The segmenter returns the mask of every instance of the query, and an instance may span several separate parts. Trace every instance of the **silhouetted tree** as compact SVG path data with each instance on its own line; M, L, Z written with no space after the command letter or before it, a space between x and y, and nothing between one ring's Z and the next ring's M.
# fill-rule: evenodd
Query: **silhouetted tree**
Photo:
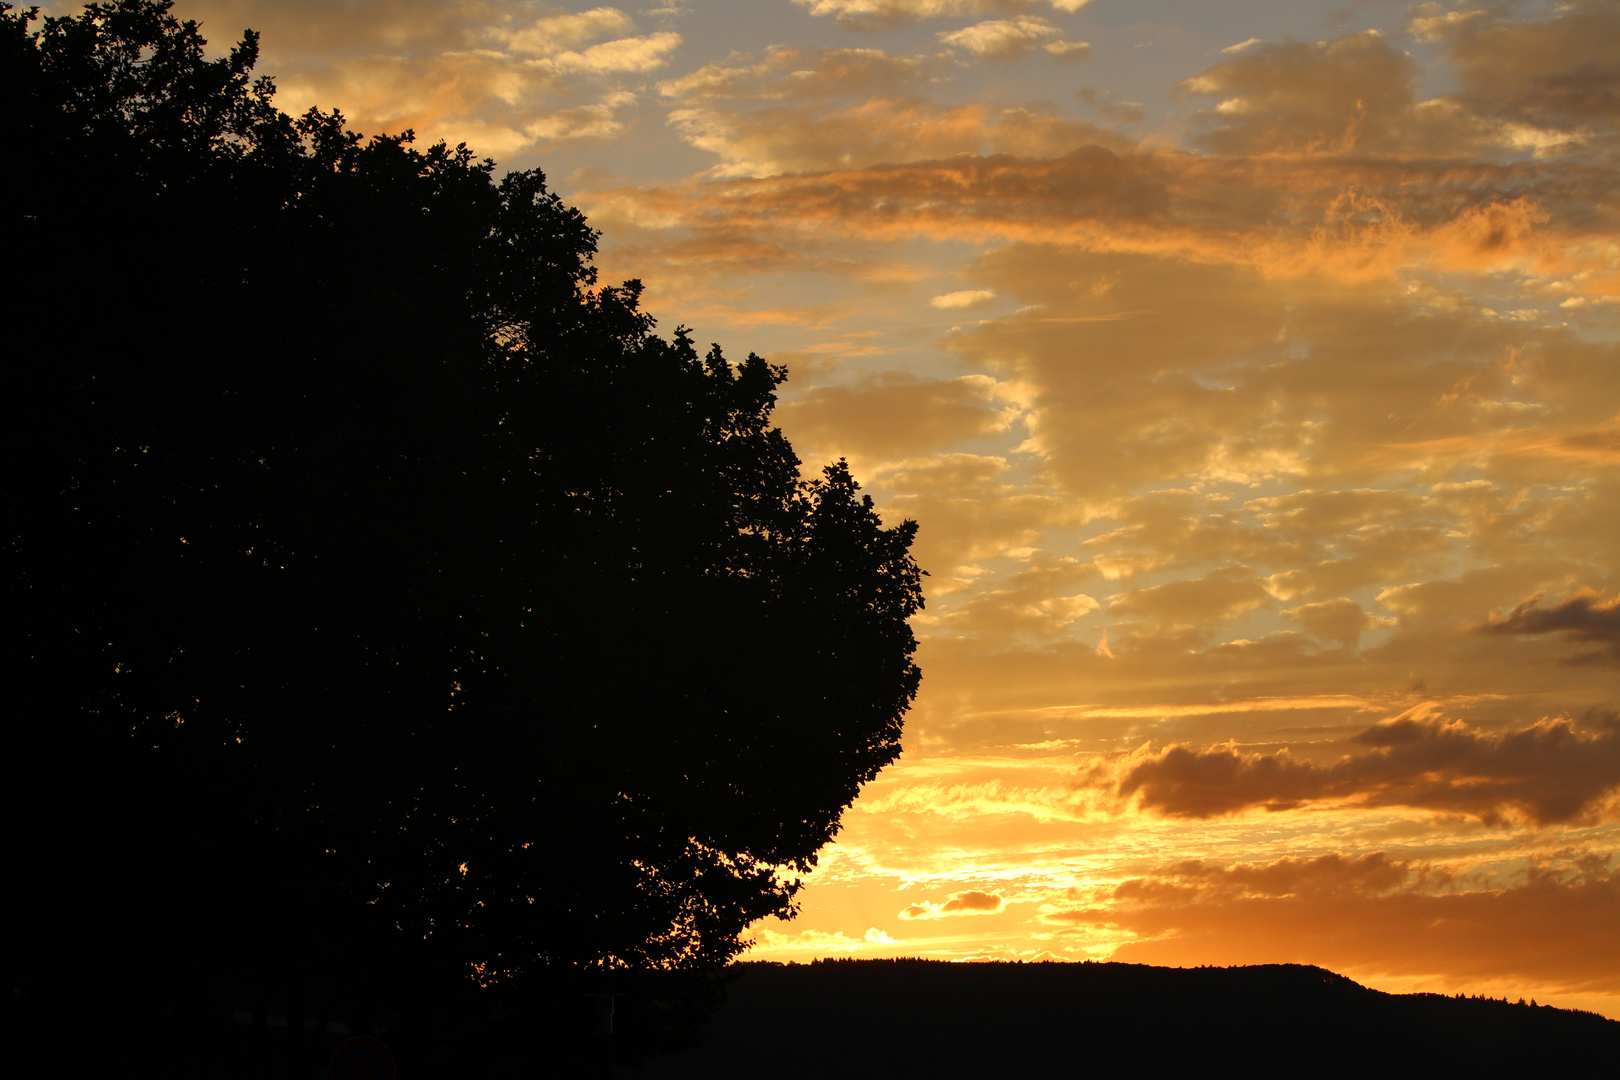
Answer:
M279 114L269 79L252 77L258 37L211 61L196 26L171 17L167 0L117 0L44 22L0 4L0 134L11 180L3 225L11 272L5 561L13 853L37 928L17 983L34 989L125 979L181 997L211 974L297 963L313 979L396 962L440 981L501 992L588 970L710 967L733 956L750 921L791 912L796 885L861 785L892 759L919 677L907 620L922 604L911 522L885 529L841 462L807 483L770 414L784 369L697 352L684 329L663 341L639 305L640 283L599 287L592 261L598 235L531 170L499 179L464 147L416 149L409 134L363 140L335 113Z

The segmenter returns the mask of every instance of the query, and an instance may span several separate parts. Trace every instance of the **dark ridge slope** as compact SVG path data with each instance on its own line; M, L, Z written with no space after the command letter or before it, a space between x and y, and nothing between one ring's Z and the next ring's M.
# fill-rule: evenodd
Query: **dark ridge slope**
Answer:
M798 965L746 964L700 1048L619 1073L620 1077L877 1077L1007 1075L1013 1070L1038 1069L1071 1076L1111 1067L1151 1075L1458 1075L1597 1075L1620 1060L1620 1023L1591 1013L1428 994L1390 995L1319 968L1297 965L1180 969L1124 964L954 964L926 960L846 961Z

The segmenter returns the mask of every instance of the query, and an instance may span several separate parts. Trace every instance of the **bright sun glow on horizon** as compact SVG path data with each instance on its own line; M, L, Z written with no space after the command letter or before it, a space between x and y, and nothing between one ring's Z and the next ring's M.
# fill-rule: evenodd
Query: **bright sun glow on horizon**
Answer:
M285 111L338 106L357 130L463 142L507 168L536 167L603 232L603 281L639 277L660 325L789 367L776 417L808 469L843 456L890 521L915 518L929 604L916 620L923 680L900 760L864 789L803 892L800 918L756 926L751 959L839 956L1319 964L1381 989L1508 996L1620 1015L1620 93L1620 0L1451 8L1435 3L816 0L534 4L523 0L176 0L219 51L252 26Z

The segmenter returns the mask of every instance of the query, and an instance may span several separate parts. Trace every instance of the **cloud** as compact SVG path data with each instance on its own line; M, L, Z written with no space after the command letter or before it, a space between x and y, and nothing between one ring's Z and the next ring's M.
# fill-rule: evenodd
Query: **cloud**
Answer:
M1605 601L1593 590L1583 589L1558 604L1545 608L1538 606L1544 594L1538 593L1514 608L1507 616L1493 619L1482 627L1486 632L1529 636L1555 633L1566 640L1606 646L1607 660L1620 663L1620 597Z
M549 57L548 62L558 71L567 73L581 72L599 75L617 73L648 73L661 67L668 61L669 55L681 45L683 40L679 34L671 32L662 32L640 37L619 39L594 45L581 52L567 51Z
M920 532L914 551L920 563L942 578L969 562L1033 544L1045 528L1073 519L1076 510L1044 487L1014 481L1009 462L1000 456L954 452L907 459L875 474L871 487L884 494L884 513L932 523Z
M1065 632L1072 623L1102 608L1096 598L1079 590L1102 577L1096 566L1069 556L1058 556L1040 550L1022 553L1022 568L985 587L976 588L970 598L949 608L935 603L935 613L918 623L930 630L943 629L990 638L1006 636L1051 637ZM955 590L936 590L944 594Z
M488 26L485 31L491 43L518 55L549 57L571 50L582 44L613 34L626 34L633 30L633 19L616 8L600 7L577 13L554 13L540 16L529 23L513 22Z
M1296 759L1286 749L1271 753L1245 753L1231 746L1196 749L1178 745L1125 764L1115 791L1122 797L1139 797L1142 807L1175 817L1207 818L1258 807L1278 811L1321 800L1372 806L1407 806L1498 821L1511 812L1542 825L1575 820L1593 812L1609 790L1620 784L1620 724L1605 719L1594 729L1580 729L1568 718L1546 719L1520 729L1494 734L1439 717L1432 706L1420 706L1361 731L1351 742L1373 750L1326 765Z
M408 54L419 50L456 51L486 44L492 23L509 31L533 21L525 18L528 6L517 0L494 0L483 4L414 2L404 0L352 0L338 5L324 0L187 0L178 17L197 20L213 47L224 46L247 26L261 32L266 59L323 57L327 59L367 54ZM606 8L572 18L587 21Z
M998 399L998 383L982 374L934 382L894 372L883 376L864 379L852 386L814 387L779 407L775 417L797 446L818 451L815 457L848 457L880 461L904 460L932 449L1001 433L1014 421L1021 410Z
M893 57L875 49L775 48L759 59L735 56L659 84L660 94L678 104L667 117L670 125L691 144L722 159L711 175L726 177L808 173L973 154L1007 153L1039 156L1063 153L1082 145L1107 144L1123 150L1133 143L1088 123L1064 119L1042 109L978 104L947 106L912 91L928 86L930 63L920 58Z
M930 919L953 915L967 915L995 913L1001 909L1003 902L1001 895L975 890L970 890L952 895L942 903L924 901L907 906L899 914L900 918L909 920Z
M1298 622L1307 633L1324 641L1335 642L1347 650L1357 650L1362 632L1392 627L1397 623L1395 619L1367 614L1356 601L1342 597L1337 599L1302 605L1283 612L1284 616Z
M969 52L979 59L999 61L1011 61L1021 58L1031 49L1039 46L1054 55L1077 59L1089 52L1089 44L1061 40L1051 41L1046 40L1061 35L1061 30L1044 19L1029 15L1007 20L988 20L959 30L939 33L937 37L944 45Z
M1612 915L1620 901L1620 879L1603 855L1538 859L1513 882L1470 883L1441 868L1392 858L1376 851L1354 856L1332 853L1312 858L1222 865L1196 861L1171 866L1154 875L1130 878L1085 904L1051 904L1046 919L1079 934L1111 933L1131 936L1111 953L1116 961L1165 964L1312 963L1368 977L1399 975L1436 977L1453 984L1502 981L1528 991L1526 984L1562 993L1620 991L1620 938Z
M566 139L588 138L605 139L614 137L622 132L624 125L618 120L614 107L608 104L598 104L563 110L537 118L525 127L525 133L536 140L553 144Z
M835 17L841 22L857 26L879 26L917 22L933 18L1026 10L1034 5L1026 0L793 0L814 15ZM1049 0L1050 6L1056 11L1073 12L1086 6L1091 0Z
M1522 125L1530 131L1586 128L1613 133L1620 121L1620 10L1610 0L1583 0L1558 6L1550 18L1542 20L1512 20L1501 10L1486 9L1443 13L1437 4L1422 4L1409 27L1415 36L1444 45L1462 86L1460 100L1479 113Z
M730 233L791 233L866 247L908 238L1022 244L1021 257L1040 252L1040 263L1015 276L1019 290L1046 298L1072 278L1045 263L1136 258L1230 287L1232 270L1250 270L1266 283L1390 285L1410 270L1573 274L1572 252L1592 252L1583 277L1559 288L1595 296L1620 269L1596 233L1574 216L1602 196L1595 179L1539 180L1537 172L1478 164L1266 156L1244 159L1137 150L1119 135L1032 110L962 106L899 98L836 106L784 105L752 111L704 108L676 109L670 121L688 140L723 159L712 175L771 177L700 188L669 187L616 194L690 221L721 215ZM1126 309L1069 295L1061 306L1083 309L1039 314L1055 332L1054 315L1124 318ZM1378 302L1417 311L1442 297L1429 293L1387 293ZM1317 289L1312 296L1319 308L1365 306L1371 294L1331 296ZM1494 310L1478 325L1502 331L1504 321ZM1226 306L1208 317L1241 315L1245 308ZM1192 325L1154 326L1161 334ZM1443 298L1460 317L1454 296Z
M524 129L552 111L545 106L557 89L551 74L474 54L443 54L423 57L368 56L336 62L326 66L283 72L278 80L278 104L296 112L312 106L341 109L355 129L371 134L413 129L421 140L468 141L478 153L504 156L532 145L534 140Z
M1407 884L1418 870L1415 865L1389 859L1386 853L1379 851L1348 858L1338 851L1310 858L1284 857L1269 863L1247 863L1225 866L1192 860L1176 864L1168 871L1171 878L1194 883L1200 890L1246 896L1282 896L1306 893L1384 893ZM1143 888L1140 884L1128 883L1115 890L1116 897L1124 890L1126 896Z
M672 110L667 121L687 142L722 159L711 174L722 177L763 177L791 173L811 173L950 158L957 155L1012 154L1024 156L1051 156L1094 144L1121 147L1129 141L1088 123L1022 108L979 105L946 106L917 96L876 97L850 105L787 104L742 110L703 105Z
M1035 821L1072 821L1081 816L1082 808L1073 793L1057 788L1017 783L1004 766L980 771L995 773L990 778L949 784L914 780L902 785L889 784L886 792L863 796L860 813L882 815L925 815L931 818L966 822L1019 817Z
M1414 492L1398 489L1358 488L1334 490L1305 489L1285 495L1254 500L1248 506L1257 511L1264 528L1286 535L1297 536L1347 535L1409 521L1423 510L1424 500Z
M349 0L342 4L310 0L186 0L182 17L199 19L210 40L247 25L261 32L265 58L277 76L285 74L287 61L300 68L313 61L318 65L362 56L408 58L471 52L533 59L555 56L609 36L627 37L634 29L634 19L619 8L601 6L580 12L540 11L526 0Z
M1378 594L1378 602L1398 615L1408 630L1431 634L1443 626L1461 631L1476 629L1479 611L1505 607L1528 592L1543 588L1549 579L1556 580L1570 568L1556 563L1506 562L1502 564L1468 570L1454 577L1433 576L1428 580L1387 588Z
M1345 151L1388 143L1388 129L1412 106L1415 63L1374 32L1329 42L1264 44L1248 48L1182 84L1187 93L1218 97L1220 102L1204 119L1214 128L1203 140L1216 153L1245 154L1281 151Z
M1502 99L1502 76L1538 50L1518 38L1505 48L1483 50L1490 55L1473 74L1478 84L1461 94L1417 100L1417 62L1372 30L1358 35L1313 43L1245 43L1225 52L1232 57L1181 83L1184 93L1217 97L1217 104L1199 118L1207 130L1200 142L1221 154L1297 153L1324 154L1413 153L1426 156L1529 151L1537 156L1561 153L1580 145L1587 136L1572 127L1574 106L1539 108ZM1599 74L1589 66L1574 72L1524 74L1526 80L1564 79L1583 84L1566 95L1573 101L1608 95L1620 84L1620 66L1611 74ZM1472 34L1452 48L1453 57L1467 66L1469 53L1482 39ZM1521 86L1521 100L1533 94Z
M996 294L992 290L963 290L935 296L930 301L930 306L940 309L955 309L973 306L994 298Z
M467 142L477 153L506 159L565 140L615 138L627 130L624 114L636 97L617 80L645 75L662 67L682 42L678 33L634 34L634 19L616 7L597 7L581 12L540 12L516 0L444 3L373 0L336 4L291 0L280 4L191 0L183 14L201 19L207 28L250 25L263 32L260 69L276 77L279 107L296 114L312 107L341 109L355 129L372 135L413 129L421 141Z
M1040 47L1049 54L1061 60L1068 61L1076 61L1084 59L1090 55L1091 49L1090 43L1064 40L1044 44ZM1127 105L1124 111L1120 111L1115 118L1123 120L1130 116L1130 106Z
M878 49L831 49L807 47L774 47L759 61L735 60L712 62L686 75L659 83L661 95L682 101L727 99L768 100L866 97L878 93L890 93L920 78L924 65L919 59L891 56Z
M1110 615L1145 616L1166 624L1197 625L1222 624L1272 604L1272 599L1261 581L1247 568L1235 567L1215 571L1201 578L1185 579L1128 592L1110 601L1108 608Z
M743 938L749 948L775 952L782 951L794 953L812 952L822 954L829 952L855 953L874 943L869 936L854 940L839 931L831 932L809 929L792 932L783 932L766 925L757 924L744 931Z

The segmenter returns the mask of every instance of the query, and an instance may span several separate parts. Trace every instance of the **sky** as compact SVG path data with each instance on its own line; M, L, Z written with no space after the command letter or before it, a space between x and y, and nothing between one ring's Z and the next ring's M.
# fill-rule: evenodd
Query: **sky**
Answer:
M639 277L660 327L788 366L777 418L809 470L844 456L888 520L917 519L928 607L914 622L924 677L899 760L864 789L804 890L799 918L754 927L752 959L829 956L1322 965L1382 989L1517 997L1620 1014L1620 0L1468 4L1225 0L634 0L617 7L495 0L176 0L221 50L252 26L285 111L339 107L357 130L464 142L505 169L536 167L603 232L603 280Z

